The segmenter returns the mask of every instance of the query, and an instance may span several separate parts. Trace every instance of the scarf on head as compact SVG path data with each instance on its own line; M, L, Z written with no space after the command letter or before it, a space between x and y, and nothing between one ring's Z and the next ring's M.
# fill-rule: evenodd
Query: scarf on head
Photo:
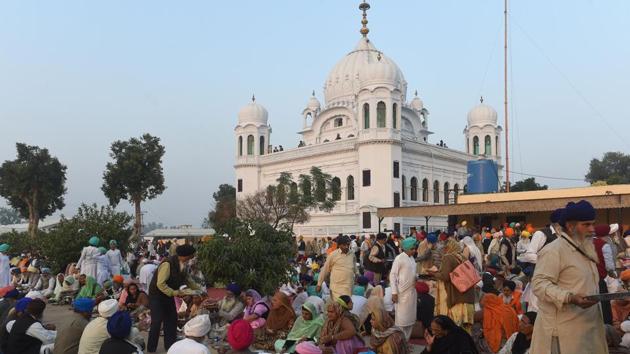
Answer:
M81 288L77 296L77 298L83 298L81 297L90 298L94 298L104 290L98 285L98 284L94 278L90 276L87 276L85 285Z
M485 293L481 301L483 310L483 333L489 346L494 352L498 352L500 348L503 335L508 338L518 330L519 321L516 313L512 307L503 303L502 299L497 295L490 293Z
M448 239L443 249L444 255L451 254L457 254L461 253L461 248L458 242L452 239Z
M372 329L372 335L370 339L370 346L380 352L379 348L389 341L390 354L405 354L409 352L403 330L394 325L394 321L384 309L383 307L375 311L371 312L372 317L375 321L375 325Z
M289 299L284 293L280 292L276 292L274 299L277 304L277 308L273 308L273 300L272 303L272 307L269 313L266 323L266 328L272 330L288 330L293 323L296 317L295 313L292 307Z
M246 314L251 316L254 312L255 308L261 301L262 297L257 291L253 289L250 289L245 292L245 296L248 297L252 297L252 305L246 307Z
M298 341L303 338L312 339L318 338L322 328L324 321L322 317L317 310L316 306L310 302L306 302L302 307L303 312L306 311L312 314L312 319L307 321L301 316L296 320L294 325L287 337L287 340L293 340Z

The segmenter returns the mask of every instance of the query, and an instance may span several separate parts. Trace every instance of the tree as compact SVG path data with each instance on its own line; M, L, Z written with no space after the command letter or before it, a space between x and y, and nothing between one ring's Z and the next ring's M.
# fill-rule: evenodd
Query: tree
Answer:
M606 152L601 160L595 158L590 161L589 170L585 177L586 181L592 184L602 181L609 185L630 183L630 156L621 152Z
M17 160L5 161L0 168L0 195L7 199L10 206L17 210L21 216L29 219L29 226L28 230L31 237L35 237L40 219L50 215L65 206L64 199L67 166L62 165L56 157L52 157L47 149L43 149L36 146L31 146L21 143L17 143Z
M141 233L141 202L155 198L165 190L162 161L165 150L158 138L145 133L140 139L132 138L127 141L117 141L112 144L110 156L114 161L107 163L103 178L104 182L101 188L111 205L116 206L122 198L134 205L135 210L134 237L138 238Z
M261 220L269 224L275 229L286 225L291 231L294 224L307 222L310 218L309 211L315 210L328 211L332 210L336 203L332 198L333 194L331 183L331 176L323 172L317 167L312 167L309 175L299 175L300 187L294 182L290 173L283 172L277 180L278 185L269 185L265 190L257 192L246 197L237 203L238 215L241 219L248 221Z
M284 228L277 230L267 223L262 221L244 222L233 218L226 226L227 237L214 237L201 245L197 253L202 270L206 279L225 284L231 282L236 282L243 288L254 288L265 294L271 295L282 284L288 281L293 270L289 261L294 255L292 234L288 229Z
M48 260L50 266L57 271L65 270L65 265L77 261L83 247L87 246L89 238L93 235L98 235L101 240L100 246L108 247L109 240L116 240L122 253L128 249L128 242L133 229L129 226L133 217L125 212L119 212L109 206L102 206L81 204L74 217L67 219L62 216L59 224L49 232L41 232L37 239L37 248Z
M19 212L16 210L12 208L0 207L0 225L4 225L17 224L21 223L23 219L20 216Z
M545 190L549 189L547 185L541 185L535 181L535 177L531 177L516 182L510 186L510 192L534 191L537 190Z
M221 184L218 189L217 192L213 193L213 198L215 202L214 210L212 210L208 213L208 217L204 220L203 227L213 227L217 233L222 234L227 223L231 220L236 217L236 189L232 185L226 184Z

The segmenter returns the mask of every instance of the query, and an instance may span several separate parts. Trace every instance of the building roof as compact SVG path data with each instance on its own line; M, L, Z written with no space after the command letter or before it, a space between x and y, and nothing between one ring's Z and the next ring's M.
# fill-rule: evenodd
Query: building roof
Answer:
M530 212L549 212L565 206L568 202L583 199L587 200L597 209L612 209L630 207L630 185L617 185L613 186L603 186L539 191L469 195L459 196L457 204L420 206L393 208L378 208L378 217L406 217L429 216L463 215L502 214L514 214Z
M216 234L215 229L209 228L169 228L165 229L156 229L149 232L143 235L143 237L162 238L174 238L197 237L211 236Z
M0 234L9 233L13 231L20 232L27 232L28 230L29 223L22 223L20 224L0 225ZM60 219L47 219L45 220L41 220L38 225L38 229L46 231L59 224Z

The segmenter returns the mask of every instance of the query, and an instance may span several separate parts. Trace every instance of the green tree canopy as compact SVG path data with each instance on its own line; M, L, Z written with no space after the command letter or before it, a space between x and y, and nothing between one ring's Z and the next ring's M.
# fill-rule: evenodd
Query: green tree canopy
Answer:
M511 184L510 191L511 192L533 191L538 190L547 190L549 186L537 183L534 177L530 177L516 182L513 184Z
M22 220L18 211L12 208L0 207L0 225L4 225L17 224L22 223L23 218Z
M237 203L238 216L243 220L250 221L261 220L269 224L276 229L285 226L292 230L294 224L307 222L310 217L308 212L313 210L330 211L335 207L334 193L331 183L331 176L323 172L317 167L312 167L309 175L299 175L299 184L293 181L291 173L281 172L276 185L269 185L265 190L257 192L244 198Z
M64 200L66 176L66 167L57 158L50 155L48 149L17 143L17 159L10 161L5 161L0 167L0 195L8 200L9 205L18 211L21 217L29 219L29 233L33 238L36 234L40 219L50 215L65 206Z
M218 189L217 192L213 193L214 205L215 203L214 209L209 212L208 217L204 220L203 227L213 227L218 234L222 234L227 223L231 220L236 217L236 190L234 186L227 184L221 184Z
M132 138L126 141L117 141L112 144L110 156L114 161L107 164L103 177L104 182L101 188L111 205L115 206L123 199L128 200L135 208L134 236L139 238L141 231L141 202L155 198L165 190L162 159L166 149L160 144L160 138L145 134L140 138Z
M630 156L621 152L606 152L601 160L595 158L590 161L589 170L585 177L586 181L592 184L602 181L609 185L630 183Z
M294 251L292 233L286 229L277 230L267 223L262 221L246 222L234 219L226 225L225 232L230 236L226 237L217 236L202 244L198 251L199 263L206 279L225 284L232 282L239 284L243 289L254 288L264 294L271 295L277 287L289 280L292 269L289 261L294 255Z
M93 235L97 235L102 240L100 245L109 248L108 244L110 240L116 240L122 252L126 251L128 247L128 241L132 231L130 225L132 218L128 213L115 211L112 207L82 204L78 209L76 215L70 219L62 218L59 224L49 232L41 232L37 240L37 248L42 255L46 257L51 268L58 271L65 270L65 265L78 260L81 251L88 243L89 238Z

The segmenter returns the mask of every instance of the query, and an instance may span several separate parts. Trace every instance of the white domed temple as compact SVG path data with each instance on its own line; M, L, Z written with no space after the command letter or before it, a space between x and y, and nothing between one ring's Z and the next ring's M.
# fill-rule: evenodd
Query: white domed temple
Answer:
M299 174L308 174L313 165L334 177L332 182L341 188L341 195L332 212L313 211L309 223L294 226L295 233L307 236L372 233L384 229L394 229L406 234L411 226L425 225L425 218L386 218L379 221L376 212L377 208L453 203L464 190L467 178L467 162L481 158L493 159L500 164L499 148L501 128L497 124L497 113L493 108L482 103L469 111L464 132L467 147L464 152L451 149L441 142L431 142L429 126L429 112L416 92L411 100L407 96L408 85L402 71L392 59L376 48L368 37L366 11L370 6L364 2L360 7L363 12L361 37L355 47L332 68L324 84L324 103L320 103L314 91L301 114L303 122L299 146L275 152L271 144L271 132L267 110L254 99L239 111L235 134L237 200L275 183L281 172L290 172L296 181ZM433 217L428 222L430 230L447 227L446 217Z

